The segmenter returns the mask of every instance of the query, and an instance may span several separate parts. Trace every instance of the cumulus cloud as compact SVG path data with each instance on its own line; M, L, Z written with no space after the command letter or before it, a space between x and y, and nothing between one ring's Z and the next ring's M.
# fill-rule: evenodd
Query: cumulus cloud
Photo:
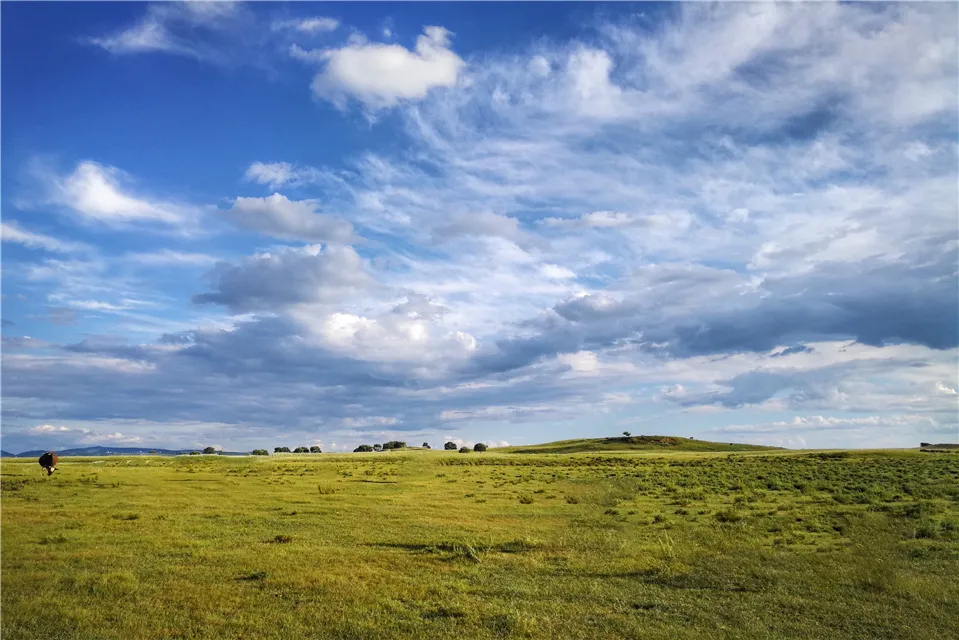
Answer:
M262 311L274 311L290 305L306 302L328 302L341 300L375 286L363 260L352 247L334 246L309 245L301 248L282 247L273 252L257 254L237 264L219 263L211 275L215 291L193 296L193 302L200 304L210 303L226 306L235 312Z
M345 108L350 99L355 99L372 111L392 107L403 101L422 100L433 88L454 87L466 63L449 48L452 33L442 27L428 26L417 40L413 50L406 49L402 45L355 42L339 49L329 49L314 53L299 51L298 57L323 61L323 67L311 84L313 92L318 98L329 101L339 108Z
M318 213L318 202L314 200L293 201L277 192L265 198L239 197L234 200L232 208L224 213L227 219L240 227L266 235L285 240L300 240L308 242L328 242L349 243L355 240L351 224L347 221Z

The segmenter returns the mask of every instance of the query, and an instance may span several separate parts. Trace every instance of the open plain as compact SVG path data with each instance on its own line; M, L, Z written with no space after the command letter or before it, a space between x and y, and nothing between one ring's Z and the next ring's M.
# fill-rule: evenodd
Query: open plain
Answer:
M371 454L250 457L192 456L63 459L56 475L45 478L34 460L2 461L2 638L627 638L945 638L959 630L959 454L910 451L842 452L711 452L614 451L570 454L468 453L413 450Z

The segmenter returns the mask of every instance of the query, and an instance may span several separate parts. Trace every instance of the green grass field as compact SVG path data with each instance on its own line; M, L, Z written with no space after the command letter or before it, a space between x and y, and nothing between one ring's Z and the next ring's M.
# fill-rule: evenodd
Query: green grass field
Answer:
M432 451L236 458L218 457L63 459L55 476L45 478L35 460L2 461L2 639L29 638L526 638L950 638L959 632L959 454L917 452L800 453L777 451L726 453L652 451L575 454L455 453Z
M554 453L558 454L573 453L622 451L694 452L734 452L774 450L779 448L758 445L731 443L721 443L667 436L641 436L565 440L541 444L498 448L496 452L521 453Z

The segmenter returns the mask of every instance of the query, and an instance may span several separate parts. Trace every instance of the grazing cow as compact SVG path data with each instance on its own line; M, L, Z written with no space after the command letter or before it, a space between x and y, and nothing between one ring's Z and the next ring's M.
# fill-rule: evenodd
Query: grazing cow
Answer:
M42 468L47 471L48 476L52 475L56 469L58 461L58 456L52 452L48 452L39 457L39 463Z

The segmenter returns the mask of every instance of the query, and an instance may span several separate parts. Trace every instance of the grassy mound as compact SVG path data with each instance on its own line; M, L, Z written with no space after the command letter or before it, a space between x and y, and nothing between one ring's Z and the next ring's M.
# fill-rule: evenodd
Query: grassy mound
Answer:
M497 452L516 453L541 453L545 454L564 453L619 451L656 451L725 452L771 450L779 448L758 445L729 443L720 443L669 436L641 435L639 436L567 440L528 446L516 446L496 449Z

